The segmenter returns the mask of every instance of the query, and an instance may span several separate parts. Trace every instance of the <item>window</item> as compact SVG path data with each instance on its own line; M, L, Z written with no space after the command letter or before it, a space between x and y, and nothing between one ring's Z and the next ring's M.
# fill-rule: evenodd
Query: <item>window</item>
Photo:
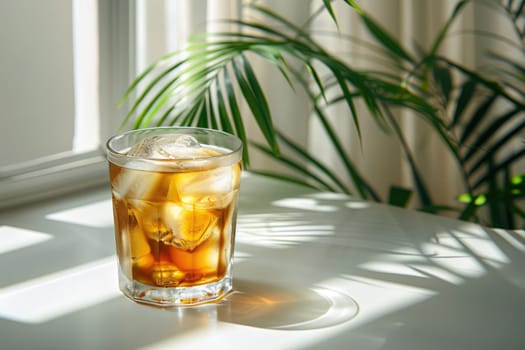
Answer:
M0 207L9 206L45 196L92 185L106 181L107 175L103 141L116 131L126 108L116 111L116 106L135 72L132 68L134 61L132 36L134 29L134 2L126 0L22 0L0 2L2 60L0 75L3 79L0 89L2 127L0 131Z
M0 20L2 24L0 43L2 49L0 97L1 115L3 125L0 129L0 209L36 199L107 182L107 166L105 158L104 141L117 131L127 110L127 106L117 109L118 102L135 76L154 60L166 53L181 48L190 35L206 30L206 19L239 9L237 0L150 0L22 0L0 2Z
M34 0L33 1L2 2L1 9L3 27L1 41L4 62L0 67L3 80L1 97L3 109L3 120L9 122L1 130L0 166L5 166L42 157L48 154L62 152L70 149L73 120L70 116L74 114L74 103L72 86L74 73L73 58L72 2L67 0L54 0L47 3ZM60 131L51 139L48 134L60 124Z

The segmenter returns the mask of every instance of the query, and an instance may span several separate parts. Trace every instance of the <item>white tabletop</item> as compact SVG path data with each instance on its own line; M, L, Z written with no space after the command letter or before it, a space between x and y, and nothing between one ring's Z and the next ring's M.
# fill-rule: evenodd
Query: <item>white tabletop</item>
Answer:
M496 230L454 220L357 200L341 195L325 193L245 173L242 182L234 267L234 292L219 303L194 308L160 309L132 303L118 292L109 188L105 188L0 213L0 349L246 349L525 349L525 233Z

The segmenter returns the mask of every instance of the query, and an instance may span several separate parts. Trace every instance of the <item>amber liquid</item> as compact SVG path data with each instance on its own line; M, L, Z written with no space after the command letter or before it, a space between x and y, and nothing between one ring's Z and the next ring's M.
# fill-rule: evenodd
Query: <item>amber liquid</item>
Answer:
M121 270L129 279L153 286L170 287L188 287L218 281L224 278L232 257L238 192L241 167L240 162L232 166L213 169L178 172L154 172L124 168L110 163L110 177L112 187L117 253Z

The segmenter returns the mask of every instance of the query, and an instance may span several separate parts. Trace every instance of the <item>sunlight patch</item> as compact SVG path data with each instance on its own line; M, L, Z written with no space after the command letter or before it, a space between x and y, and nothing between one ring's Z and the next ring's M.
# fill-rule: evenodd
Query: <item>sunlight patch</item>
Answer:
M332 225L314 225L305 220L297 220L297 215L277 214L253 214L251 215L242 215L238 218L237 227L236 242L249 245L277 248L284 248L301 243L313 241L329 235L333 235L336 228Z
M272 204L279 207L281 207L306 210L320 212L334 212L339 209L337 206L321 204L319 201L312 198L285 198L287 199L276 200Z
M371 321L388 315L396 311L425 301L438 294L436 291L398 282L393 279L389 281L387 278L381 279L376 279L355 275L349 275L343 274L338 277L324 281L317 285L337 290L345 290L353 298L357 301L360 310L357 316L350 324L354 327L367 323Z
M502 229L493 229L494 233L495 232L501 237L509 244L515 248L523 252L525 252L525 245L521 240L525 238L525 231L521 230L509 231ZM521 236L521 238L519 239L515 236Z
M348 194L333 192L318 192L320 193L315 193L308 195L309 197L324 200L348 200L349 198Z
M40 277L0 289L0 317L22 323L36 324L45 322L97 304L120 295L117 282L117 269L116 256L111 256L66 270Z
M400 275L419 277L427 277L416 269L413 268L408 265L394 262L374 261L370 261L359 265L357 265L361 268L370 271L380 272L382 273Z
M113 224L113 212L111 199L98 202L54 213L47 215L46 218L51 220L98 228L103 227L111 227Z
M446 269L431 265L432 264L424 264L422 260L420 263L408 262L399 262L391 261L393 262L379 261L371 261L359 265L360 268L371 271L387 274L424 278L437 278L443 281L456 285L461 284L464 280L463 278Z
M234 250L234 257L233 259L235 263L236 263L250 259L253 255L249 253L236 250Z
M351 201L344 204L347 208L356 209L363 209L368 208L370 207L370 203L364 202L355 201Z
M1 254L20 249L36 244L46 241L52 238L52 235L44 233L26 229L11 226L7 226L3 225L5 226L0 226L0 254Z

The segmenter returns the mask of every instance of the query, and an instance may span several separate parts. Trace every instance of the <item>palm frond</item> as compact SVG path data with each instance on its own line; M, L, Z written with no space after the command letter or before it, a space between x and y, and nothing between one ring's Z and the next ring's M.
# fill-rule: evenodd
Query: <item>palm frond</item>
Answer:
M186 49L166 55L147 68L131 83L120 103L132 100L123 125L138 128L155 125L178 125L207 127L224 130L239 136L243 143L243 160L248 167L251 147L272 157L283 165L297 173L296 177L269 171L259 171L265 175L320 189L350 193L350 187L359 197L380 201L380 197L356 166L343 145L344 139L324 109L338 103L347 107L346 117L350 119L360 143L364 137L357 103L362 103L367 109L366 117L371 117L384 132L394 133L408 162L415 185L413 190L393 187L387 202L394 205L406 206L412 194L417 195L422 209L430 212L457 211L460 219L477 220L481 219L480 209L490 207L492 221L504 225L516 225L515 217L503 217L505 212L525 219L525 214L518 201L524 198L525 189L512 183L514 167L525 159L525 145L515 147L513 153L509 153L509 147L525 131L525 65L523 61L525 50L524 18L525 0L495 2L478 1L492 10L502 11L514 27L518 40L491 33L472 32L520 49L519 55L492 53L488 56L495 63L491 73L468 67L440 54L440 48L467 4L477 0L459 0L426 52L421 48L409 49L360 7L355 0L343 0L349 10L355 11L373 39L365 44L375 59L383 58L390 71L374 71L359 69L348 60L325 49L322 42L308 31L308 25L297 25L273 10L253 3L248 5L260 19L224 21L235 25L235 30L195 36ZM343 174L338 174L326 164L275 128L270 103L253 64L253 58L260 59L274 69L292 90L306 93L312 112L307 118L314 117L318 120L337 159L343 164ZM456 208L435 203L400 126L392 114L393 109L405 109L416 112L416 116L425 120L457 163L467 190L459 202L464 207ZM264 143L251 142L245 128L246 118L253 118L263 137ZM338 18L332 0L324 0L320 4L337 26ZM344 40L356 40L352 36L337 32L338 37ZM249 111L247 117L240 112L245 105ZM280 145L291 153L283 155ZM312 18L320 14L320 10L313 13Z
M414 63L416 60L409 54L407 50L400 45L398 41L394 38L378 23L374 20L364 11L361 8L356 1L352 0L344 0L347 4L354 8L369 31L376 39L379 42L395 57L399 58L406 61Z
M256 142L249 143L255 148L263 153L273 157L275 160L289 168L293 169L303 177L309 179L311 184L316 188L317 188L334 192L337 192L337 188L327 181L303 164L285 155L281 154L277 156L273 155L272 150L266 146L260 143ZM295 177L299 183L299 177Z

